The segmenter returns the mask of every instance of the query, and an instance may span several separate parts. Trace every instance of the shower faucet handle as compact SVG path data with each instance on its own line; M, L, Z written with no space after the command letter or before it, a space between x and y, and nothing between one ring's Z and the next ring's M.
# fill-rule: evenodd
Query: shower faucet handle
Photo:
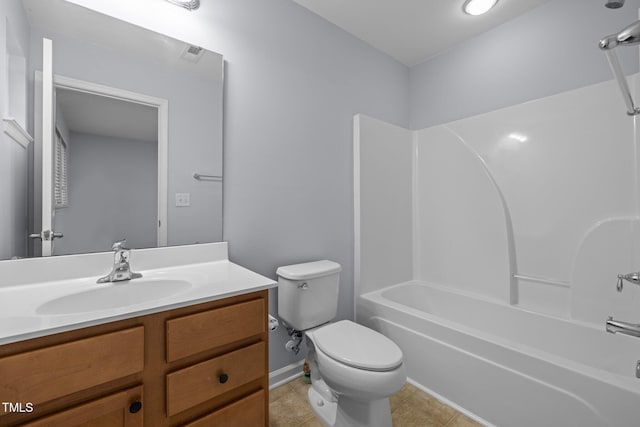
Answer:
M625 280L631 283L635 284L640 285L640 272L633 272L635 273L622 274L618 274L617 278L618 276L617 284L616 288L618 292L622 292L623 288L623 281Z

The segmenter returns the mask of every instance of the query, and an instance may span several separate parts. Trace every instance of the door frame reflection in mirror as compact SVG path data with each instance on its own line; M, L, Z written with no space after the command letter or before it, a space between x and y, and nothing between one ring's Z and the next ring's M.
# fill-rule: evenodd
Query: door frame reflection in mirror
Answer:
M157 109L158 126L157 153L157 222L157 247L167 246L168 226L167 218L168 214L168 202L167 198L168 184L168 100L122 89L54 74L54 90L60 89L80 92L148 106Z

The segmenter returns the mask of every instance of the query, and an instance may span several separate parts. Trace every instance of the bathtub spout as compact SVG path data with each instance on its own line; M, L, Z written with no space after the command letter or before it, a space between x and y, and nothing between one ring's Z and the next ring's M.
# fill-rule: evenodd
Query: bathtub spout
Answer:
M634 324L626 322L615 320L611 317L608 317L606 324L606 331L614 334L618 332L631 336L640 337L640 324Z

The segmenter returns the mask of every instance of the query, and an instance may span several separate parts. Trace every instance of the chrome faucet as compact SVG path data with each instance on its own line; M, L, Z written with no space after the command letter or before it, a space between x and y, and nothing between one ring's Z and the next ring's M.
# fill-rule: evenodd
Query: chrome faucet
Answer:
M618 274L617 286L617 290L618 292L622 292L623 288L623 281L625 280L631 283L635 284L640 285L640 272L633 272L635 273L622 274Z
M111 248L114 252L114 264L111 272L107 275L97 280L97 283L117 282L129 280L142 277L142 274L133 272L130 269L130 265L129 261L130 257L130 249L126 247L126 239L124 239L114 243Z
M636 337L640 337L640 324L634 324L626 322L615 320L609 315L606 322L606 331L614 334L618 332L628 335Z

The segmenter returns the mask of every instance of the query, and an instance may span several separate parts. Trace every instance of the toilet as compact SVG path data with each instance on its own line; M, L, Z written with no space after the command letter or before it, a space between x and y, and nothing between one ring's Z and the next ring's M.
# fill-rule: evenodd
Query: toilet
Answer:
M324 260L286 266L277 268L278 284L278 314L292 337L305 338L308 349L308 360L310 364L312 384L308 392L308 399L314 411L326 427L391 427L392 423L388 398L400 390L407 378L401 349L391 340L378 332L348 320L330 323L336 317L338 303L340 264ZM297 348L296 344L288 344L288 348Z

